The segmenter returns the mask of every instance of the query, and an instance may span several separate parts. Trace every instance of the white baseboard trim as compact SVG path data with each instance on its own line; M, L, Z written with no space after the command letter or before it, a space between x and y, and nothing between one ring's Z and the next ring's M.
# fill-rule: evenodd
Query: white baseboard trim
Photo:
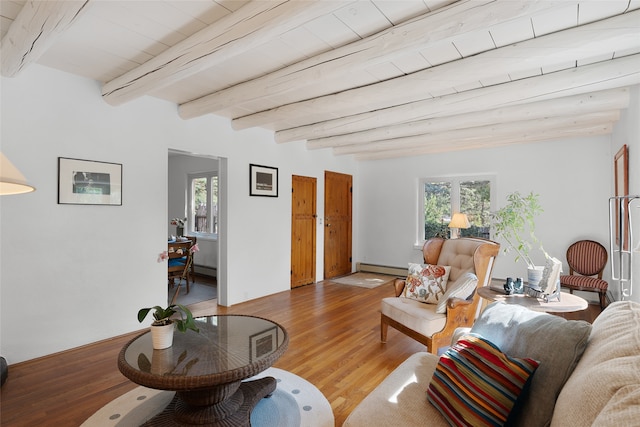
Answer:
M217 277L217 270L216 268L198 265L195 265L195 273L198 274L204 275L206 276Z
M408 269L406 268L389 266L385 266L373 264L363 263L358 262L356 265L356 271L362 272L366 272L384 274L392 275L400 277L406 277L408 273Z

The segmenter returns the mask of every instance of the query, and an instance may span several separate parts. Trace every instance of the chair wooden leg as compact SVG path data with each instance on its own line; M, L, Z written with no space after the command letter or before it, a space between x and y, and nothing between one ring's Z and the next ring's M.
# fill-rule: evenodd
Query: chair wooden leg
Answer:
M386 344L387 340L388 324L385 322L384 317L381 317L381 342Z
M601 311L602 309L603 311L606 307L606 291L604 292L600 292L599 295Z
M427 346L427 352L437 356L439 348L443 346L450 345L450 343L451 339L449 338L445 340L439 339L436 340L432 339L430 344L428 345Z

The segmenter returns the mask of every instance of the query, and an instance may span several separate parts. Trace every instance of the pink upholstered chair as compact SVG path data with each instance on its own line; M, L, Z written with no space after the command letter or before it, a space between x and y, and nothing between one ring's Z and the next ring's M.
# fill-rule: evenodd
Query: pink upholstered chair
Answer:
M560 285L569 289L571 294L575 290L597 292L599 293L600 308L604 309L606 305L606 295L608 288L608 283L602 279L602 274L607 262L608 256L607 252L604 246L597 242L590 240L580 240L569 246L566 256L570 270L569 275L560 275Z

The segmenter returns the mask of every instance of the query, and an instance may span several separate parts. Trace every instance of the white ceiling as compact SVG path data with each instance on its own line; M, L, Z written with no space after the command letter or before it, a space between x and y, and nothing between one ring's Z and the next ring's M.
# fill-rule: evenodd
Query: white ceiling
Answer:
M306 143L308 149L331 149L337 155L353 155L360 159L377 159L610 133L621 109L629 105L627 86L640 83L640 0L362 0L358 1L308 0L230 1L223 0L125 1L97 0L75 1L0 1L2 76L13 77L34 62L103 82L103 100L115 107L141 96L151 96L177 103L180 116L186 120L209 113L231 118L235 130L258 126L274 131L274 143Z

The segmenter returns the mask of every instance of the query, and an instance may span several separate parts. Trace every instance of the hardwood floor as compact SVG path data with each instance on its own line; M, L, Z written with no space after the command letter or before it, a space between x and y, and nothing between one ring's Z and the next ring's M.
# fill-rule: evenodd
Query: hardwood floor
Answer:
M379 307L381 298L393 295L392 287L387 285L372 289L335 284L325 281L225 308L206 302L192 306L193 314L249 314L271 319L286 327L290 337L289 349L273 366L290 371L308 380L319 388L331 404L338 427L358 403L397 366L414 352L425 350L422 345L390 328L387 344L381 344L379 338ZM39 425L78 426L106 403L136 387L118 371L116 364L117 356L123 345L140 332L136 332L98 343L10 366L8 379L1 391L0 425L6 426L34 426ZM591 305L586 311L569 315L564 317L593 321L600 311L599 306Z

